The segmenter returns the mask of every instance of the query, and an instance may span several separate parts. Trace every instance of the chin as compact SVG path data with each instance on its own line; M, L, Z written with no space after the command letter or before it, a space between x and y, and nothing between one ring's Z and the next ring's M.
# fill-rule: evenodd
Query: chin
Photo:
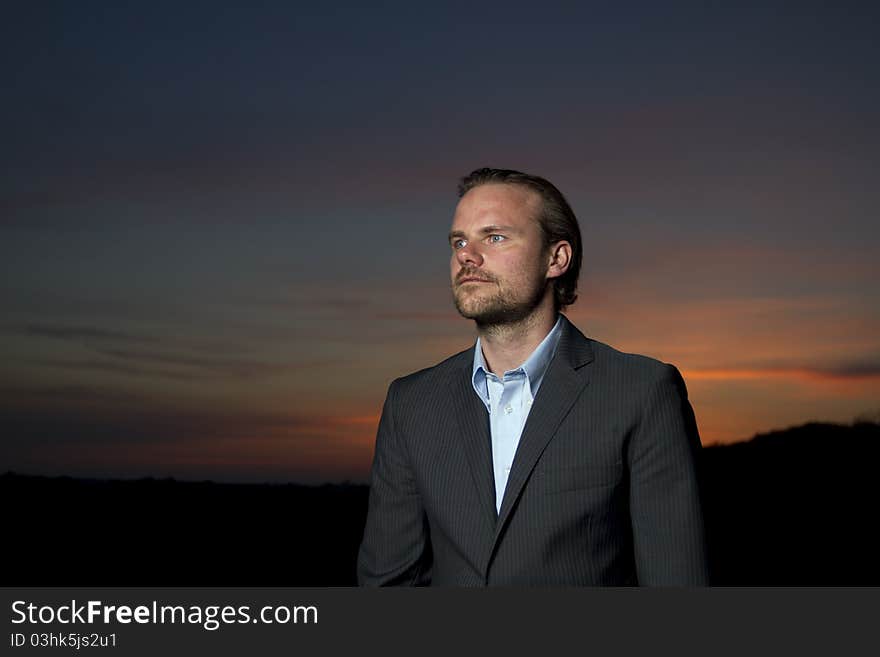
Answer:
M459 312L464 318L475 321L479 325L502 325L507 324L521 320L524 315L521 309L494 305L481 305L472 304L468 305L463 305L458 307Z
M474 299L461 299L457 296L455 300L455 305L460 315L467 319L478 320L480 316L486 314L486 309L484 305L476 302Z

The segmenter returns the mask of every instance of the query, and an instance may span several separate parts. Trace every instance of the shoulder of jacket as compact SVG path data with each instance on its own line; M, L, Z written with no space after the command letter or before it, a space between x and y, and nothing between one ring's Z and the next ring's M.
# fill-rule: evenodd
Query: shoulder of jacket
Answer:
M648 382L653 382L673 376L676 371L675 366L653 357L635 353L630 353L619 350L609 345L589 338L595 357L596 365L605 369L621 371L627 378L632 377Z
M433 388L438 385L447 385L451 377L468 368L473 361L473 346L465 350L451 356L437 364L395 379L390 385L397 390L404 392L421 390L423 388Z

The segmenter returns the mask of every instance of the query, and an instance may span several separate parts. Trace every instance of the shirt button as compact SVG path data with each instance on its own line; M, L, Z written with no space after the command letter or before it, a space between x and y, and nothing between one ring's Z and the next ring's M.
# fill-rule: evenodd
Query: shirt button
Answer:
M532 399L528 399L526 402L527 405L530 406L531 406L533 401Z
M513 409L511 405L507 405L504 410L506 414L507 413L508 414L512 413Z

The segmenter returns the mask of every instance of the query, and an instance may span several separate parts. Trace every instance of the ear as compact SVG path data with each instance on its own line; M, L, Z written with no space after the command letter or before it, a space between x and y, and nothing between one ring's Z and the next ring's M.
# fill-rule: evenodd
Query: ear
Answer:
M572 253L572 247L568 241L562 240L551 245L549 255L548 267L546 276L548 279L557 278L563 275L567 270L571 261Z

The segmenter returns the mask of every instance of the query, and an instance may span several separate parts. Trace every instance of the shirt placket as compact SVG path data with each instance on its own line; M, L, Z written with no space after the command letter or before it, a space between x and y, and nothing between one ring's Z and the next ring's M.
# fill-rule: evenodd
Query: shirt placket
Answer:
M495 411L496 415L497 441L496 479L497 485L496 493L500 501L506 487L521 428L521 411L518 407L523 398L519 392L522 385L522 377L521 373L506 375L500 386L500 393Z

